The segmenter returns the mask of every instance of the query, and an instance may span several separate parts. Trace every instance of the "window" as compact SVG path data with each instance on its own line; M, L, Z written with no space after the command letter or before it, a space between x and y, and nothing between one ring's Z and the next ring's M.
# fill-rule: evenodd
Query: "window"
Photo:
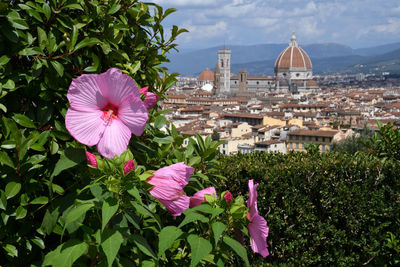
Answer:
M296 136L296 140L299 140L299 136Z
M316 135L315 140L316 141L318 141L318 137Z
M300 73L296 73L296 77L299 77L300 75Z
M323 137L322 140L322 142L325 142L325 137Z
M256 83L258 86L259 82L259 81L257 81Z
M299 149L299 143L296 143L296 149Z
M221 61L221 67L223 68L224 67L223 60L224 59L219 60Z
M325 151L326 147L325 149L325 144L323 144L322 147L322 152L326 152Z
M305 136L302 136L302 140L305 141Z
M292 143L290 143L288 144L289 148L292 148L293 147Z
M309 135L308 140L311 141L312 139L311 135L310 137Z

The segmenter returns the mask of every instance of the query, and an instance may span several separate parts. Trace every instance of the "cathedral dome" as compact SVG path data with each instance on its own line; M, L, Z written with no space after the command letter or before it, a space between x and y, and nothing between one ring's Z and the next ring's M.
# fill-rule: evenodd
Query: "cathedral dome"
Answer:
M203 70L200 74L200 75L198 79L198 81L214 81L214 73L213 71L209 69L207 69Z
M302 48L298 46L295 35L293 33L289 46L284 50L280 54L277 59L275 63L274 69L276 73L284 70L291 71L304 71L311 70L312 68L311 60L307 54Z

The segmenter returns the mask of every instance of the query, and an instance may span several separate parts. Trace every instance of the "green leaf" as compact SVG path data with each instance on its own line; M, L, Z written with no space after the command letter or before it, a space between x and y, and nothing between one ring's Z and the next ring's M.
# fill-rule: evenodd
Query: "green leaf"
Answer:
M27 213L27 211L24 207L20 206L19 206L16 211L16 220L21 219L25 217Z
M56 267L71 267L75 261L81 257L88 249L88 245L86 243L76 239L72 239L62 244L57 247L57 248L46 255L42 266L46 266L50 265Z
M189 244L191 248L191 265L189 266L195 266L206 256L211 252L212 248L212 247L211 243L207 240L203 238L196 235L190 234L187 239Z
M229 237L225 236L223 238L223 242L232 248L236 253L238 255L243 259L246 265L246 266L250 266L247 255L247 252L245 248L237 241Z
M26 48L18 52L19 55L26 56L39 55L43 54L39 47L33 47L29 48Z
M56 176L65 170L73 167L86 160L85 151L84 149L70 148L66 148L64 152L61 156L59 161L58 161L52 174L52 176Z
M0 151L0 163L3 165L4 164L12 168L16 168L15 167L12 161L8 155L5 151Z
M215 245L217 245L217 244L219 240L221 235L226 228L225 224L224 224L220 222L214 222L212 225L212 229L214 236Z
M50 7L46 2L43 6L43 8L42 8L48 22L48 19L49 21L51 15L51 11Z
M96 44L100 44L102 42L99 39L95 38L90 38L88 37L86 38L77 44L73 50L74 51L75 51L82 48L87 46L91 46Z
M66 216L65 223L65 228L77 220L82 216L86 216L85 215L89 209L90 209L95 205L92 203L82 203L84 204L79 204L70 210Z
M6 210L7 206L7 199L4 191L2 190L0 190L0 209Z
M5 105L4 107L4 105L0 103L0 109L5 113L7 113L7 109Z
M119 207L119 203L117 199L115 198L110 197L103 202L102 209L102 229L103 231L105 227L114 214L116 213Z
M108 14L110 15L116 13L121 7L121 5L119 4L115 4L109 9Z
M17 257L18 255L18 251L16 247L14 245L10 244L6 244L5 246L2 246L5 251L6 251L9 256L13 257Z
M107 229L107 230L102 233L101 238L101 246L106 256L107 260L108 266L111 267L123 241L123 237L121 233L119 232L120 231Z
M33 239L30 240L39 247L39 248L44 249L45 247L44 241L40 238L38 237L36 237Z
M77 41L78 35L78 31L79 31L76 25L73 25L73 29L71 38L71 42L69 48L69 50L73 50L75 45Z
M160 129L166 124L167 120L164 116L158 116L155 121L154 123L154 127L158 129Z
M14 114L12 118L20 125L24 127L31 128L36 128L34 124L31 119L24 115L20 114Z
M56 139L53 139L50 144L50 153L53 155L57 153L59 149L59 145L58 144L55 140Z
M41 225L41 230L42 228L44 232L49 235L53 230L57 223L58 218L59 216L59 212L58 208L56 209L51 211L51 213L49 209L47 209Z
M189 223L200 220L200 221L204 223L208 223L209 221L209 219L203 215L199 213L193 211L189 209L188 209L183 212L185 214L185 218L178 227L180 228Z
M11 24L14 28L22 30L26 30L30 28L29 27L25 20L24 19L16 18L10 18L8 17L9 20Z
M13 80L9 79L6 83L2 85L3 88L12 90L15 89L15 82Z
M7 64L8 63L10 59L7 55L4 55L0 57L0 66L3 65Z
M46 46L48 41L47 39L47 35L46 33L42 28L38 27L37 28L39 43L39 45L40 49L44 50Z
M5 190L5 194L8 200L9 199L13 197L18 194L21 188L21 184L19 183L13 182L9 182L6 186Z
M174 141L172 137L171 136L167 136L162 138L158 137L154 137L153 141L154 139L154 141L159 143L160 144L169 144L173 142Z
M182 230L174 226L167 226L161 230L158 236L159 237L158 252L158 258L160 258L164 252L170 248L179 237L183 234Z
M38 197L34 199L29 203L31 204L44 204L48 203L48 197L42 196L43 197Z
M157 259L156 255L148 243L145 238L139 235L133 235L132 238L137 247L145 254L155 259Z
M62 64L56 61L51 61L51 63L54 68L57 72L60 77L62 77L64 72L64 68Z

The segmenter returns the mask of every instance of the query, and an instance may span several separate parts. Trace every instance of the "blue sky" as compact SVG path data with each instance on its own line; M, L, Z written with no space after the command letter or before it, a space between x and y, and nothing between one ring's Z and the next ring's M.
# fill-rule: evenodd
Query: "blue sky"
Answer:
M191 32L183 34L177 41L181 48L207 48L225 43L229 45L239 45L271 43L288 43L293 29L296 31L297 41L302 44L334 42L344 44L356 48L372 46L400 41L400 0L317 0L313 1L295 0L152 0L165 8L173 7L179 10L167 18L163 25L168 28L173 24L187 29Z

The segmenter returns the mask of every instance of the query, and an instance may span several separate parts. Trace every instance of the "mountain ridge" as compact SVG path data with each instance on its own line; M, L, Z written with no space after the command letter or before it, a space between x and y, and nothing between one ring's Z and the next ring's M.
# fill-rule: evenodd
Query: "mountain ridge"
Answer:
M351 66L362 63L374 58L379 61L379 56L400 49L400 42L370 47L353 49L349 46L332 42L330 43L318 43L314 44L300 45L307 53L310 57L313 64L313 72L319 74L335 72L339 72ZM231 68L234 73L240 68L244 68L248 69L250 75L266 74L271 75L273 72L273 66L277 57L289 44L282 43L280 44L235 45L225 46L232 51L231 58ZM214 69L217 59L217 50L225 47L222 45L208 48L182 53L175 53L170 55L170 63L166 64L170 71L180 73L181 75L194 76L198 76L201 71L207 68ZM263 67L261 62L266 63Z

